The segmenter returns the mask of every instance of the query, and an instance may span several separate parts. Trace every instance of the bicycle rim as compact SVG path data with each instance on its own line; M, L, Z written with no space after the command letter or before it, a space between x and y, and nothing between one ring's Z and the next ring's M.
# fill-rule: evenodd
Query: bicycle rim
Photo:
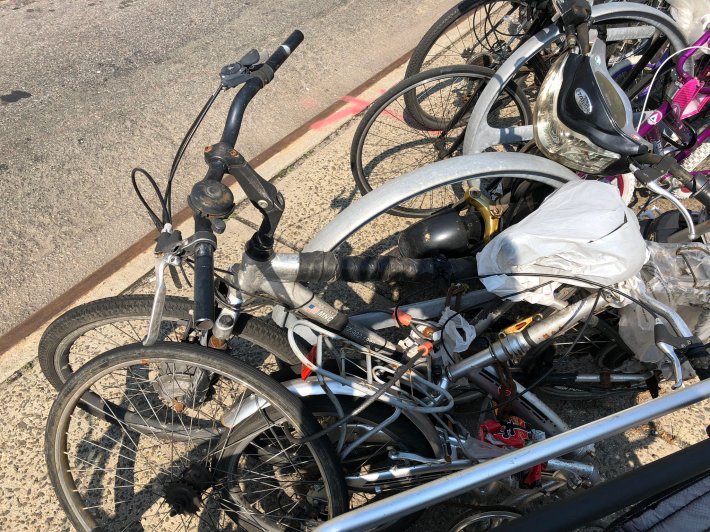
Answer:
M226 356L184 345L159 344L153 347L127 346L99 356L73 375L55 403L49 418L46 447L50 476L59 498L77 529L123 529L236 530L239 522L258 529L306 530L346 508L345 491L334 454L323 438L307 445L282 444L277 454L291 458L300 453L299 465L290 460L269 477L239 465L263 434L312 433L318 429L314 419L304 412L298 400L266 376ZM142 430L159 421L165 428L163 432L137 431L118 416L109 421L88 414L79 405L89 390L100 397L109 416L117 404L144 420ZM248 403L269 421L260 431L249 425L223 426L223 415ZM247 508L238 505L229 488L251 476L258 476L250 481L270 496ZM207 373L204 389L190 390L185 377L186 369ZM268 507L273 498L291 501L288 506ZM231 457L232 468L228 470L222 468L224 455ZM307 460L311 469L298 467Z
M430 163L460 154L461 147L469 113L481 89L493 74L491 70L479 67L458 66L422 73L398 85L376 102L363 119L354 139L351 161L355 178L362 193L366 193L396 177ZM391 210L393 214L415 217L426 216L461 199L465 191L463 184L437 188L414 198ZM514 87L509 87L498 99L491 113L491 120L503 127L509 127L531 123L531 112L525 96ZM419 107L426 110L424 115L411 111L405 100L415 92Z

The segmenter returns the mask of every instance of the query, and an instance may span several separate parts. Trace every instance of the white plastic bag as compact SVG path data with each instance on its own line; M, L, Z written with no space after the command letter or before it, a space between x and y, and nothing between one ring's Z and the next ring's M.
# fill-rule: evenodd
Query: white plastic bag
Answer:
M667 0L671 7L671 16L675 19L686 38L688 43L692 44L698 40L702 35L710 22L710 0Z
M646 249L635 214L625 206L614 186L591 180L582 180L567 183L546 199L538 209L517 224L506 229L491 240L477 257L479 275L496 275L481 280L487 289L501 296L507 296L552 281L551 285L510 297L513 300L521 300L548 305L557 305L552 292L561 283L582 286L594 286L579 280L561 279L533 276L515 276L494 274L527 273L559 274L578 277L606 285L612 285L630 278L637 274L646 260Z
M710 320L702 318L706 309L710 309L710 245L697 243L665 244L646 242L650 257L638 276L634 279L635 283L628 282L628 294L637 296L642 293L646 293L658 301L674 309L702 342L710 341ZM629 305L621 309L618 329L621 337L641 363L659 365L664 362L665 356L654 343L654 330L655 320L648 312L636 305ZM643 371L644 367L629 361L623 366L622 371ZM664 367L664 373L670 375L670 368ZM684 379L691 375L684 371Z
M443 325L442 338L442 343L446 345L446 349L439 348L434 356L439 357L443 357L443 361L447 366L456 362L451 356L456 353L461 353L466 351L476 336L476 329L462 317L459 313L454 311L447 306L443 312L439 321L439 326Z

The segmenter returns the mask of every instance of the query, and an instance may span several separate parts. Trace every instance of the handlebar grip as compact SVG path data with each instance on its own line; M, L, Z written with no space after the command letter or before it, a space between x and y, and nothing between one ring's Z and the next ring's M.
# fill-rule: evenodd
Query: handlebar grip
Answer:
M691 191L691 197L697 200L710 210L710 183L706 175L700 171L693 174L689 172L679 165L677 165L670 169L670 173L675 177L682 182L683 185Z
M195 311L194 319L196 327L201 330L206 330L211 329L214 323L214 262L213 255L214 251L211 244L204 242L198 244L195 248L195 264L194 289Z
M303 33L299 30L295 30L277 49L269 58L265 63L275 72L285 61L296 48L300 45L304 38Z

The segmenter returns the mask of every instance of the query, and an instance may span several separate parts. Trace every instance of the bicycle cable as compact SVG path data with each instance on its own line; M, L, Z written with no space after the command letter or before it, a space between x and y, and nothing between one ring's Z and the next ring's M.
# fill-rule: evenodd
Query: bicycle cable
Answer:
M172 191L172 184L178 167L194 135L213 104L217 97L224 87L220 82L220 86L216 89L202 108L183 138L175 155L164 192L161 191L152 175L144 169L139 167L134 168L131 173L131 179L134 190L140 201L147 211L151 220L158 230L162 231L167 224L172 225L172 203L171 199ZM161 217L151 208L137 184L137 174L141 174L147 179L153 190L157 198L161 208Z
M171 205L172 184L179 165L183 157L186 150L199 127L215 101L224 88L224 86L221 82L217 88L209 98L195 119L182 140L176 153L171 167L164 195L166 200L167 208L171 217Z
M512 396L504 401L497 403L496 406L483 410L477 411L478 415L494 412L500 408L518 399L538 385L551 374L554 369L554 366L552 366L547 370L531 384L527 386L519 392L516 391ZM558 358L558 361L566 358L577 344L586 330L590 322L600 298L601 294L599 290L592 307L579 332L567 350L562 356Z
M165 199L160 190L155 179L147 171L139 167L135 167L131 172L131 179L134 190L140 201L147 211L151 220L158 230L161 231L166 223L169 223L170 217L167 205ZM156 195L161 206L162 213L162 219L158 217L154 210L149 205L138 186L136 177L139 173L145 176L152 187Z
M291 435L288 431L284 431L287 438L291 443L298 444L306 444L326 435L345 424L370 406L410 370L422 355L422 351L420 350L404 364L395 370L391 378L384 384L372 395L366 399L357 407L346 416L339 420L335 423L311 435L301 438L297 438Z

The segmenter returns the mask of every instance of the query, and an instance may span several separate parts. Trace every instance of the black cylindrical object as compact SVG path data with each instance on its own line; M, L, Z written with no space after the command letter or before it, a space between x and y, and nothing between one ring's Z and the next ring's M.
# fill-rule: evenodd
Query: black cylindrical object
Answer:
M706 208L710 209L710 183L707 177L704 173L698 172L694 174L690 173L680 166L670 168L670 173L682 182L684 186L690 190L692 197L702 203Z
M265 64L272 68L275 72L279 68L294 50L300 45L304 38L303 33L299 30L294 30L284 42L268 59Z
M365 257L361 256L349 256L337 258L333 253L319 252L300 253L297 280L303 282L320 282L332 280L341 280L349 282L358 282L377 281L384 282L393 280L428 281L438 278L453 280L462 280L477 276L476 262L471 258L447 259L416 259L388 256Z
M201 330L206 330L211 329L214 323L214 269L213 254L214 250L211 243L203 242L196 245L194 257L195 257L194 295L195 303L195 312L194 319L196 327Z
M559 503L547 505L540 509L497 527L495 531L508 532L526 532L543 529L547 532L559 531L566 532L630 506L667 489L710 471L710 438L627 473L610 481L581 492Z

